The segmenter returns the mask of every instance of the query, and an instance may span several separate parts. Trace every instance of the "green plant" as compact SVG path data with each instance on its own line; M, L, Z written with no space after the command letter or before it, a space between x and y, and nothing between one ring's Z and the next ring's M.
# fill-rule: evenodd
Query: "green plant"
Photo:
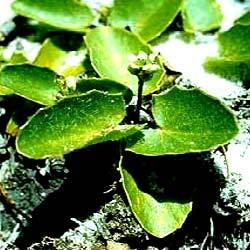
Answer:
M172 155L208 151L227 143L239 132L238 123L231 111L218 100L197 89L186 89L175 86L165 86L164 78L168 77L164 68L168 67L159 55L154 55L148 42L157 37L169 26L180 10L185 22L184 28L189 32L206 31L219 27L221 19L220 10L213 0L202 1L195 4L195 10L200 15L205 5L219 13L213 17L212 11L205 14L208 16L200 26L200 18L192 19L189 14L194 5L191 1L157 1L157 5L147 0L143 0L140 5L131 0L124 1L116 0L109 16L104 18L110 26L101 25L98 27L90 28L95 16L87 6L72 0L64 1L62 5L55 0L46 1L35 0L16 0L12 8L18 13L48 25L47 29L76 32L84 35L84 40L65 46L62 35L52 36L48 34L36 59L32 62L13 63L13 58L2 66L0 74L0 90L3 95L16 94L42 106L20 127L16 140L16 147L19 153L34 159L41 159L63 155L89 146L107 141L120 141L121 152L120 171L124 188L133 212L143 227L154 236L163 237L174 231L182 225L192 207L192 201L165 200L160 201L140 189L135 179L124 164L127 151L137 154L148 156ZM130 102L133 96L137 96L137 103L131 115L125 111L132 106ZM16 124L11 120L8 127L11 132ZM73 56L77 59L75 64L69 63ZM142 108L146 114L144 118L141 114ZM70 40L72 33L66 34ZM145 11L151 15L144 15Z
M205 61L204 66L207 71L218 75L227 79L237 81L242 81L245 85L249 84L250 74L250 46L248 40L250 33L250 11L246 12L242 17L235 21L235 25L227 31L218 34L219 50L219 57L210 57Z

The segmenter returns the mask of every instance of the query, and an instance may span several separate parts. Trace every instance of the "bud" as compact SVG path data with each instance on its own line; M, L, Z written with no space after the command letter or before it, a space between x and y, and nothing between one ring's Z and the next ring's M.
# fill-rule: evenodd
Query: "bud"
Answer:
M152 78L154 72L156 71L160 68L159 65L157 61L157 55L153 54L153 53L148 55L144 52L140 52L138 55L130 54L128 58L130 63L129 64L128 69L131 74L136 75L139 77L143 78L144 81L148 80L151 78Z

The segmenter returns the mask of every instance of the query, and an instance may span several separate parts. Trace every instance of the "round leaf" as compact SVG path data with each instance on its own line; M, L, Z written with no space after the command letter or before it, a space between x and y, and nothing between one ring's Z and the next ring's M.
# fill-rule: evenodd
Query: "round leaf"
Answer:
M219 34L218 41L219 42L220 54L221 57L215 58L209 58L205 61L204 66L205 70L211 73L213 73L232 81L241 81L245 83L249 83L250 53L249 37L250 35L250 25L241 25L237 24L227 31ZM246 14L246 20L243 18L246 22L249 15ZM239 23L239 21L236 22Z
M125 108L123 99L121 95L110 95L96 91L92 91L86 94L66 98L60 101L52 107L42 109L29 120L21 129L16 142L18 151L26 156L37 159L44 158L50 156L55 156L62 155L87 146L93 144L107 140L118 139L126 134L123 130L127 131L128 127L119 129L118 125L123 119L125 115ZM113 136L108 135L113 132Z
M234 82L241 81L244 83L248 83L250 78L250 57L249 59L241 60L233 60L225 58L221 57L223 58L209 58L205 61L204 66L205 70L208 72L213 73Z
M12 65L6 66L1 70L0 75L0 85L9 89L13 90L14 93L21 96L38 103L45 105L53 105L57 99L59 92L60 94L60 89L57 83L57 75L52 71L48 69L35 66L27 64L21 64L19 65Z
M70 30L68 31L84 32L88 26L93 22L94 17L89 8L85 5L80 3L80 1L68 0L61 1L55 0L16 0L12 6L15 12L19 14L36 20L61 29Z
M250 25L250 11L247 12L237 20L236 21L237 24L244 25Z
M158 1L144 0L137 1L131 0L115 0L109 20L111 23L111 25L124 28L125 27L130 27L132 31L136 33L146 41L149 41L158 36L170 25L175 17L178 13L182 4L183 0L156 0Z
M128 103L131 101L133 94L131 90L125 86L119 83L108 79L91 78L89 79L84 79L77 83L76 88L76 93L84 93L93 89L102 91L112 94L122 93L127 104Z
M11 95L15 93L13 90L4 86L0 85L0 96L3 95ZM0 82L1 80L1 75L0 77ZM0 83L1 85L1 81Z
M54 71L58 74L66 77L72 75L77 75L83 72L84 70L83 61L85 57L85 53L83 50L75 51L67 51L61 47L56 43L60 43L61 42L57 40L63 39L63 37L55 37L51 38L48 38L43 44L40 50L38 55L33 63L35 65L43 67L46 67Z
M159 202L153 197L151 195L140 190L131 174L124 168L120 167L120 171L122 176L122 182L130 205L135 216L138 220L141 225L146 231L155 236L159 238L163 238L176 230L182 226L192 208L192 202L184 203L180 203L172 201Z
M249 26L245 25L235 25L229 30L225 32L219 34L218 40L219 42L220 54L221 56L236 60L249 59L250 59L250 45L249 41L250 33L250 24Z
M142 131L144 135L139 140L131 138L128 142L129 146L128 145L129 150L140 154L149 155L178 154L193 152L207 151L217 147L226 143L236 135L239 129L236 119L229 109L224 106L219 100L205 94L197 89L185 90L175 87L166 93L153 96L153 114L156 122L160 127L156 129L146 129Z
M219 28L223 17L219 6L216 2L215 0L185 0L184 5L182 11L182 15L184 27L185 31L193 33L198 31L203 32L212 30L216 28Z
M130 32L122 29L117 28L105 27L99 27L88 32L86 36L86 44L89 50L91 62L93 66L97 72L101 77L110 79L121 83L128 87L136 94L138 87L138 80L136 76L131 74L128 70L129 63L129 57L132 53L136 55L143 51L148 54L152 53L152 52L149 46L140 40L137 36ZM152 78L144 83L144 94L148 94L156 90L158 87L159 82L160 82L164 72L162 67L159 62L160 69L155 72Z

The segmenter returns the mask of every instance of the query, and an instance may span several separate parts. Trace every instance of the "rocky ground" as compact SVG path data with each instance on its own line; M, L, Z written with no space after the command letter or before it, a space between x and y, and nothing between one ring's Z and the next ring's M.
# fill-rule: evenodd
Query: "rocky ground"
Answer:
M133 217L122 189L117 168L117 152L113 145L109 143L85 150L72 153L63 158L34 161L23 157L16 152L13 138L5 132L7 122L15 111L15 107L26 105L22 98L12 97L7 99L0 97L0 241L0 250L28 249L32 250L45 249L54 250L87 249L91 250L98 249L156 249L226 249L245 250L250 248L250 173L249 169L250 155L250 97L249 86L236 82L228 81L207 73L203 70L202 63L207 56L217 55L217 45L213 34L199 35L191 42L186 42L178 31L169 36L163 36L153 44L155 51L160 52L171 68L181 73L174 83L187 87L196 86L208 93L219 98L228 106L232 108L239 119L241 128L241 132L229 145L211 152L174 157L167 159L169 163L174 165L178 172L179 166L187 166L180 177L180 185L190 185L191 181L197 189L193 210L183 227L164 239L157 239L149 235L144 231ZM15 37L9 37L19 20L14 19L14 14L8 10L9 4L4 5L0 2L1 10L6 7L5 16L1 16L0 22L1 44L8 45L2 56L7 57L16 50L23 50L32 61L41 45L26 40L25 36ZM246 7L250 7L250 1L220 0L225 17L221 30L226 30L232 23L234 19L241 15ZM160 179L159 189L167 188L166 183ZM164 176L164 170L159 168L157 176Z

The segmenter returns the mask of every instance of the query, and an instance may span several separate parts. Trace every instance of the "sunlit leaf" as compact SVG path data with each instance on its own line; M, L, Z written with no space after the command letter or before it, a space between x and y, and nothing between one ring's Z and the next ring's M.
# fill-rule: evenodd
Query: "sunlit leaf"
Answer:
M249 82L250 76L250 56L249 59L241 60L234 60L225 58L221 57L223 58L209 58L205 61L204 66L205 70L208 72L213 73L220 76L220 77L233 81L238 82L236 81L241 81L245 83Z
M0 95L10 95L15 93L15 91L11 89L4 86L0 85ZM0 78L1 80L1 76Z
M10 64L21 64L28 63L28 61L24 54L19 52L14 52L11 57L9 61L7 62Z
M5 132L9 134L14 137L16 136L19 130L19 127L15 120L15 118L14 120L12 116L9 120L7 125L6 128Z
M241 81L247 84L249 83L250 75L250 45L249 41L250 33L250 25L241 25L237 24L227 31L219 34L218 40L219 46L220 57L216 58L208 58L204 63L204 67L206 71L216 74L222 77L232 81Z
M219 34L218 40L219 44L220 52L220 56L222 56L228 58L237 60L248 59L250 58L250 45L249 41L250 33L250 24L249 26L241 25L235 25L229 30L225 32Z
M28 64L22 64L18 65L13 65L5 66L0 72L0 87L6 87L11 90L16 94L38 103L45 105L50 105L54 104L57 99L59 92L60 94L60 89L57 83L57 75L52 71L48 69L35 66Z
M12 6L15 12L19 14L53 26L62 29L79 32L84 32L87 26L91 24L94 18L93 14L92 14L90 9L85 5L80 3L80 1L70 0L59 1L55 0L16 0Z
M198 31L203 32L209 31L220 27L221 22L223 17L219 6L216 2L215 0L185 0L184 3L182 11L183 22L185 31L194 33Z
M62 37L52 37L54 38L49 38L43 43L42 47L39 52L38 55L33 63L38 66L50 68L58 74L66 77L72 75L77 75L85 71L84 70L83 61L85 57L85 53L84 50L69 51L60 46L61 39L65 39Z
M250 25L250 11L247 12L242 16L238 19L236 21L237 24L244 25Z
M179 11L183 1L181 0L159 0L155 1L145 0L136 1L132 0L115 0L114 3L109 20L113 26L122 27L122 28L129 27L132 31L136 33L146 41L152 40L154 38L160 35L171 23Z
M78 96L68 97L60 101L51 107L42 109L29 120L21 129L16 142L18 151L26 156L37 159L44 158L50 156L56 156L65 154L77 149L83 148L87 146L109 140L117 140L127 136L135 132L134 126L125 125L123 126L119 125L125 115L125 107L123 99L121 95L111 95L96 91L92 91Z
M167 200L161 202L156 200L154 197L147 193L140 190L135 180L131 174L127 170L121 166L120 170L122 177L122 182L130 205L135 216L138 220L143 228L148 232L153 235L159 238L162 238L173 232L182 226L192 208L192 202L181 203L174 201Z
M110 79L118 82L123 84L131 89L135 93L137 93L138 85L138 80L136 76L131 74L128 70L128 67L130 63L129 58L132 54L136 55L143 51L148 54L152 53L152 52L149 46L140 40L137 36L130 32L119 28L103 27L99 27L87 33L86 38L86 43L89 50L90 54L91 61L93 66L97 72L101 77ZM148 94L156 90L160 81L163 76L163 69L159 61L159 68L154 74L152 78L144 83L144 94Z
M186 90L175 87L166 93L153 96L153 115L159 128L153 129L143 129L143 135L139 138L131 138L128 142L129 150L139 154L150 155L177 154L192 152L208 151L226 143L236 135L239 129L236 119L230 110L223 105L219 100L205 94L198 89Z
M90 78L88 79L83 79L77 83L76 88L76 93L84 93L93 89L98 90L112 94L122 93L127 103L132 99L133 94L131 90L122 84L119 83L108 79Z

